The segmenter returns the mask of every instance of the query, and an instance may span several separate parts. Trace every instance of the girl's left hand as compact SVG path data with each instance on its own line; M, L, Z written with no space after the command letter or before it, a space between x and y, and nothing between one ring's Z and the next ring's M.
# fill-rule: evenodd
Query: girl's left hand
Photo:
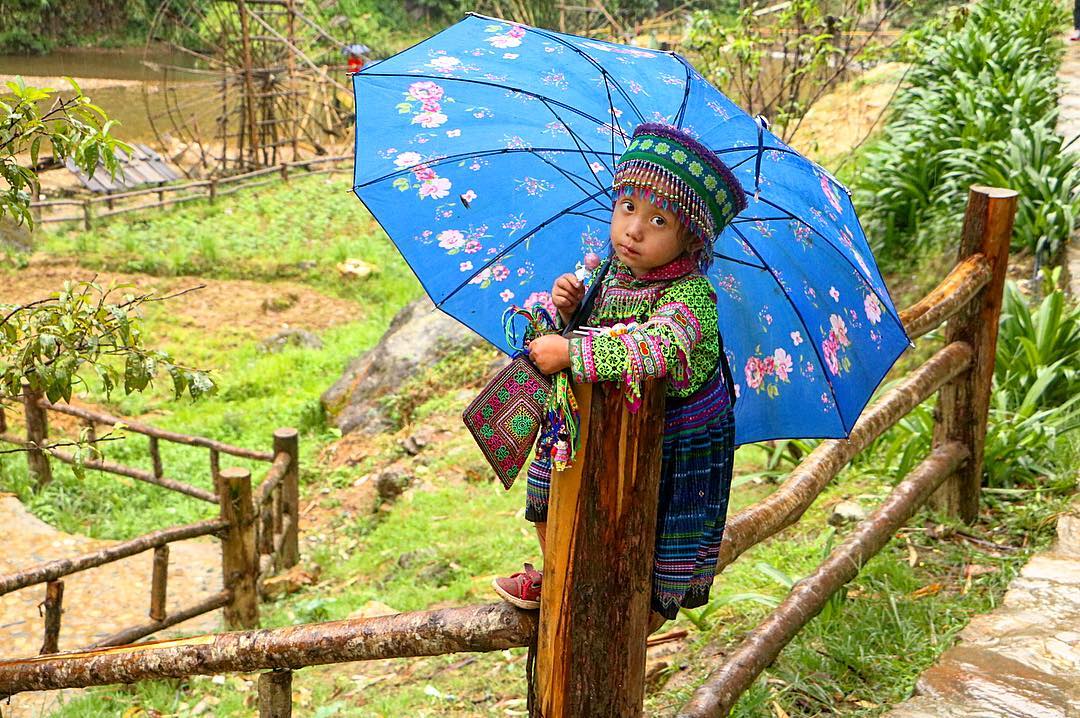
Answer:
M543 373L550 375L570 366L569 347L569 341L564 337L554 334L550 334L533 339L528 346L529 357Z

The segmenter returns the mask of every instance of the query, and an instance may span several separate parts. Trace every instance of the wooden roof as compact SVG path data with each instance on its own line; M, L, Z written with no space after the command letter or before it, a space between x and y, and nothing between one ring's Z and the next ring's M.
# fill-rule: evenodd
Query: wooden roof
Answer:
M144 144L133 144L130 155L122 150L117 150L116 154L121 166L113 178L102 162L99 162L92 177L88 177L70 158L65 161L65 166L93 193L107 193L124 191L148 184L158 184L175 180L180 178L180 173L168 165L161 155Z

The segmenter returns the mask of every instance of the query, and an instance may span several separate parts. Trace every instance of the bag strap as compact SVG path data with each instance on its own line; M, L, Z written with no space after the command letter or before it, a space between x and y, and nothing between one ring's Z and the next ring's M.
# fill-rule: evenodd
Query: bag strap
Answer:
M563 336L567 336L588 319L604 279L612 263L613 256L609 256L600 267L582 302L571 318L566 327L559 333Z

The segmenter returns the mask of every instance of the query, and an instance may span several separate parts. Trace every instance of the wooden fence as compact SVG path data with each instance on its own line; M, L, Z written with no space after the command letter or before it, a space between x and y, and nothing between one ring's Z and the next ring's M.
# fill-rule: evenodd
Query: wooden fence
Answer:
M52 403L34 392L25 391L22 404L26 428L26 439L10 433L4 409L0 404L0 441L24 448L31 473L43 484L53 479L50 458L71 464L77 459L48 438L49 411L76 417L93 440L99 426L124 425L126 432L148 437L151 471L97 459L85 459L81 463L86 468L135 479L219 506L219 517L185 525L166 528L77 557L41 563L0 577L0 595L45 583L43 654L57 652L63 605L63 577L153 550L148 623L122 629L94 645L99 646L123 645L215 609L224 608L226 626L232 629L258 627L258 596L262 580L275 570L291 567L298 562L299 474L298 432L286 427L274 432L272 452L242 448L203 437L180 434L90 409ZM218 536L222 549L222 590L196 603L167 614L165 607L167 595L169 544L206 535ZM165 475L160 449L161 441L206 448L209 452L209 470L214 492ZM220 467L222 454L271 464L253 493L250 470Z
M245 189L253 188L277 181L288 181L294 172L302 170L304 176L325 173L352 172L352 154L289 162L232 176L202 180L194 180L119 193L114 193L82 199L63 199L35 201L29 205L37 223L82 222L85 229L90 230L94 220L141 210L167 207L195 200L206 200L213 204L217 198ZM77 213L62 213L66 207L78 208ZM158 199L147 203L146 199L155 195ZM53 214L58 209L61 213Z
M652 563L653 530L647 505L658 484L660 432L648 417L660 407L662 384L648 384L639 414L628 414L617 390L598 385L580 392L584 444L575 468L554 480L547 539L544 598L539 614L495 604L225 634L0 663L0 695L201 674L269 669L259 680L259 713L262 718L280 718L291 714L291 670L317 664L532 646L535 659L528 710L533 718L617 718L641 715L649 592L646 582ZM848 439L822 441L771 495L729 517L717 566L723 569L748 549L795 523L850 459L936 392L939 400L932 450L812 574L798 582L780 605L732 651L679 712L680 718L722 717L787 644L927 500L969 521L975 517L1001 298L1017 193L975 186L970 194L957 264L944 282L900 316L911 338L919 338L948 320L945 345L864 410ZM622 558L617 581L604 576L613 542Z

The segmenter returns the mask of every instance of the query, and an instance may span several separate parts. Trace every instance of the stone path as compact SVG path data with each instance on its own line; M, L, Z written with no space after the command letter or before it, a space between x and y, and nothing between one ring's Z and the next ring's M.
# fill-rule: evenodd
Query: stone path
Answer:
M71 650L89 645L121 629L148 622L151 551L96 568L64 577L63 617L59 638L60 650ZM76 556L103 548L116 542L92 539L63 533L34 517L12 495L0 495L0 576L46 561ZM170 544L167 611L190 605L221 589L220 549L215 539L206 537ZM44 599L44 585L37 585L0 596L0 659L28 657L38 654L43 639L43 621L36 606ZM0 705L4 718L26 718L48 715L49 707L57 700L57 693L30 693L18 695ZM156 637L220 631L220 610L180 624Z
M1051 550L1034 555L1011 583L1001 605L993 612L974 618L959 635L959 642L940 656L936 664L921 675L916 686L916 695L890 712L884 718L1074 718L1080 715L1080 497L1073 502L1071 510L1059 519L1055 544Z
M1058 119L1057 132L1068 141L1080 136L1080 43L1069 43L1064 60L1059 71L1059 77L1062 87L1062 93L1059 103L1060 114ZM1065 261L1068 269L1070 292L1074 298L1080 298L1080 242L1076 233L1066 250ZM1071 149L1080 150L1080 139Z

